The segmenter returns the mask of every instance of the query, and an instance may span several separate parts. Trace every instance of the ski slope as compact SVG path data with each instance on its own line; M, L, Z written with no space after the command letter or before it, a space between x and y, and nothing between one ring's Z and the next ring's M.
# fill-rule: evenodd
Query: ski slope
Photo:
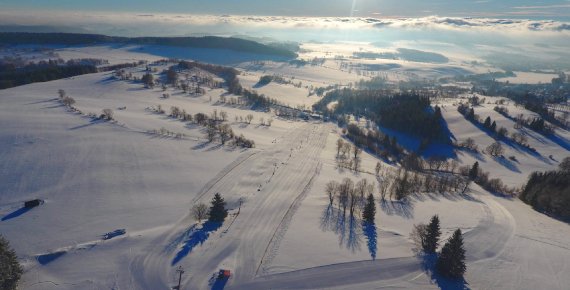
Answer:
M368 289L384 288L429 289L456 287L479 289L564 289L569 285L570 229L568 224L537 212L518 200L496 196L474 185L467 195L420 194L411 198L407 205L397 203L377 204L377 241L372 245L377 252L373 260L363 234L359 232L360 246L348 247L344 236L322 228L323 209L329 204L323 190L328 181L345 178L377 180L372 173L378 159L364 152L361 173L339 168L335 165L336 141L340 136L338 128L332 123L281 119L269 113L217 102L224 89L209 89L203 96L190 96L174 89L144 89L140 83L114 80L110 73L98 73L44 83L38 83L0 91L0 217L0 231L12 244L25 268L21 289L168 289L177 283L176 268L182 266L186 271L182 278L183 289ZM425 271L422 259L414 255L408 235L413 225L427 220L434 214L440 214L445 239L457 227L465 233L468 267L465 285L449 285ZM515 156L518 162L506 163L486 155L457 151L457 160L464 166L479 160L481 168L511 186L521 186L531 171L553 169L569 152L563 145L530 130L520 129L540 154L532 154L515 146L505 146L505 156ZM262 92L285 103L308 106L319 98L308 96L306 85L322 86L355 81L359 76L335 68L330 59L325 66L296 67L286 64L267 63L261 68L252 68L252 63L239 66L249 71L242 76L246 86L252 86L264 74L279 74L302 81L303 88L274 84L264 87ZM228 123L235 132L255 141L257 148L243 149L207 142L202 128L152 111L158 104L168 112L171 106L177 106L189 113L228 112ZM459 114L449 101L441 111L457 141L472 137L481 149L494 142L493 138ZM227 220L220 228L194 220L188 210L196 203L208 203L216 192L222 194L230 210ZM153 59L150 51L132 51L126 48L104 48L66 48L58 52L65 58L84 57L91 54L119 63L126 60ZM494 104L484 104L474 109L482 118L489 116L513 133L513 122L493 111ZM84 114L69 111L57 101L57 89L63 89L78 102L74 105ZM92 121L86 113L100 114L104 108L114 109L116 122ZM22 201L42 197L46 204L28 211L21 210ZM210 279L220 268L231 269L233 276L225 283ZM161 128L185 134L180 139L148 133ZM125 228L126 234L104 240L104 234ZM235 116L254 115L252 124L236 121ZM509 104L510 115L532 113ZM275 120L271 126L260 125L261 118ZM557 136L569 141L569 132L560 130ZM144 67L132 68L134 75L143 75ZM396 165L383 163L384 170L396 170ZM160 98L163 93L170 93L169 99Z

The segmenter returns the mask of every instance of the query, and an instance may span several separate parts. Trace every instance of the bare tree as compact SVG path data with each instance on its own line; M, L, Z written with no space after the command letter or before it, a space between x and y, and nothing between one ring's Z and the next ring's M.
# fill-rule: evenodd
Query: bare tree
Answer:
M379 181L378 184L379 191L381 196L381 200L383 201L386 199L386 195L388 191L390 183L389 182L387 176L385 176L382 181Z
M246 119L247 123L250 124L254 117L252 114L248 114L245 119Z
M71 107L74 103L75 105L75 101L72 97L66 96L64 97L63 98L61 102L66 106Z
M354 185L353 181L349 178L344 178L342 183L340 184L338 192L339 206L341 206L343 210L343 215L345 215L349 200L349 196L352 192L354 187Z
M199 224L203 219L207 218L208 213L209 209L207 205L203 203L199 203L194 205L191 210L192 214L193 217L198 220Z
M212 123L206 126L206 135L209 142L210 142L214 141L216 136L217 130L216 126Z
M343 150L344 146L344 142L342 138L339 138L337 141L337 159L340 155L341 150Z
M59 98L62 99L67 96L66 91L62 89L59 89L58 92Z
M463 191L462 189L462 194L466 193L469 189L472 181L470 180L472 179L467 179L464 186Z
M220 117L223 122L225 122L227 120L228 116L227 112L223 111L220 112Z
M499 156L503 154L504 153L504 149L500 142L494 142L486 148L487 153L488 153L493 156Z
M355 186L348 192L349 202L349 209L350 217L354 217L355 210L359 207L360 201L359 203L360 197L360 190Z
M361 150L358 146L354 145L353 148L353 159L354 171L358 171L360 166L360 156L362 152L362 148Z
M412 250L416 253L418 253L422 251L426 242L426 240L428 229L426 224L420 223L421 224L414 225L411 233L410 234L410 239L411 239L414 246Z
M113 118L113 114L114 114L112 110L110 109L103 109L102 112L102 117L106 119L107 120L112 120Z
M459 162L457 160L453 159L452 160L450 165L451 173L455 173L455 171L458 167L459 166Z
M370 183L369 183L367 179L362 179L356 183L355 186L354 190L356 195L357 195L357 206L361 209L364 205L365 198L367 193L368 193Z
M382 164L379 162L378 161L375 168L375 172L376 176L379 176L379 174L382 168Z
M343 146L342 150L341 155L343 158L347 156L345 155L348 155L351 149L352 148L350 143L349 142L345 142L343 145Z
M329 199L329 205L332 206L333 202L339 188L339 186L338 182L334 181L330 181L326 184L325 189L325 191Z
M478 150L478 146L476 145L475 140L469 137L460 145L470 150L476 151Z
M231 125L226 124L222 124L218 126L218 131L220 138L221 143L223 144L227 143L225 142L234 136L233 131L230 126Z

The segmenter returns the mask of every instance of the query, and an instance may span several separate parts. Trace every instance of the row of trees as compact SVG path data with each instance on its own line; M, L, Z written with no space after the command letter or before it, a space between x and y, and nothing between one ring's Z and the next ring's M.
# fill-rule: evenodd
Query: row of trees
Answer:
M410 237L414 243L416 252L422 252L428 255L436 255L437 259L435 264L437 272L441 275L449 278L458 279L462 279L466 271L465 256L465 251L463 243L463 236L460 229L455 230L453 234L443 246L438 255L437 251L440 241L441 234L439 217L435 214L427 225L422 223L415 225L410 235Z
M348 124L345 131L346 133L346 137L353 142L356 146L365 148L370 152L384 159L392 158L397 160L400 159L405 152L404 148L399 145L395 136L390 137L389 135L383 133L377 129L372 128L366 129L358 127L356 124Z
M176 106L171 107L169 116L183 122L193 122L201 126L205 127L205 134L208 141L212 142L216 140L220 140L221 144L225 145L229 141L233 141L232 145L247 148L251 148L255 147L255 142L244 137L243 134L239 135L234 134L233 130L229 124L222 123L227 120L228 116L226 112L214 110L210 116L203 113L190 114ZM159 104L156 108L150 108L150 110L163 115L165 112ZM250 118L246 116L249 120L253 119L253 114Z
M510 187L504 184L500 178L490 178L489 172L483 171L480 167L477 160L471 167L465 166L460 168L460 173L463 175L468 177L470 181L475 182L483 188L491 192L504 194L507 195L514 195L517 191L516 187Z
M522 113L513 118L513 117L509 115L509 112L507 108L503 106L495 106L494 110L509 119L515 121L514 129L521 129L522 127L526 127L539 133L544 134L554 134L554 127L546 122L543 118L539 117L533 117L525 118ZM512 135L511 138L515 139Z
M60 102L71 110L82 114L82 112L75 107L73 106L76 102L74 98L70 97L65 90L61 89L58 90L59 102ZM88 116L94 119L99 118L97 119L105 120L109 121L114 119L114 115L113 110L107 108L102 110L102 113L98 116L94 113L89 113Z
M345 141L341 137L337 141L337 153L336 157L337 165L340 167L348 168L357 172L360 168L361 161L361 157L362 150L357 146Z
M475 114L473 107L470 107L466 104L460 103L457 108L458 112L462 114L466 119L477 125L479 125L485 128L495 135L495 138L504 138L508 135L508 131L505 127L501 127L497 128L496 122L491 120L489 116L482 122L479 115Z
M342 210L344 217L348 209L351 218L355 216L356 213L365 210L366 214L364 219L370 222L373 222L372 210L373 206L367 204L370 200L374 201L373 195L375 186L373 182L369 182L367 179L363 179L355 183L351 178L346 178L341 181L343 182L332 181L328 182L325 187L325 191L329 201L329 206L334 206L335 200L339 210Z
M510 134L505 127L500 127L496 130L496 123L489 118L488 116L482 124L479 116L475 114L473 108L461 103L458 107L458 111L468 120L477 125L480 125L490 131L495 139L500 139L509 140L531 151L536 152L536 149L532 147L528 144L528 138L523 134L519 132L514 132ZM496 142L487 147L485 151L493 156L501 156L504 152L502 146L497 140ZM537 119L531 122L533 125L535 121L544 125L544 122ZM459 146L468 148L473 150L473 147L465 146L461 146L467 144L458 144ZM520 129L519 125L515 125L515 129ZM498 111L504 112L503 108ZM517 120L517 124L521 123ZM474 151L477 151L476 147Z

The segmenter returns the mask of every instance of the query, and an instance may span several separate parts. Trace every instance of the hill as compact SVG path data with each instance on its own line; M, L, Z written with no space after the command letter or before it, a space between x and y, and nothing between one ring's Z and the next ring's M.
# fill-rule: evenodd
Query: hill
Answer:
M0 45L31 44L49 44L53 45L57 44L72 45L90 45L112 43L142 45L160 45L180 47L206 48L215 49L226 49L257 54L263 54L279 56L287 58L294 58L297 56L294 52L284 49L265 45L254 41L230 37L203 36L205 37L137 37L133 38L101 35L95 34L67 33L42 33L0 32Z

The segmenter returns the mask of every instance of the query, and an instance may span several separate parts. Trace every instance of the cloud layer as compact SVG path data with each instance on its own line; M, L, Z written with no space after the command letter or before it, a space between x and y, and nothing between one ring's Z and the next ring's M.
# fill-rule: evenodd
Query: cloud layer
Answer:
M165 14L106 13L68 12L45 12L40 14L23 11L0 11L0 24L41 25L78 25L95 30L100 26L135 26L141 24L182 26L197 32L203 27L216 27L223 28L234 27L238 28L257 27L266 27L274 29L308 28L319 29L367 29L390 28L414 28L468 30L491 30L513 32L537 31L546 32L570 32L570 23L546 20L532 20L510 19L443 17L433 16L418 18L381 18L359 17L308 17L215 15Z

